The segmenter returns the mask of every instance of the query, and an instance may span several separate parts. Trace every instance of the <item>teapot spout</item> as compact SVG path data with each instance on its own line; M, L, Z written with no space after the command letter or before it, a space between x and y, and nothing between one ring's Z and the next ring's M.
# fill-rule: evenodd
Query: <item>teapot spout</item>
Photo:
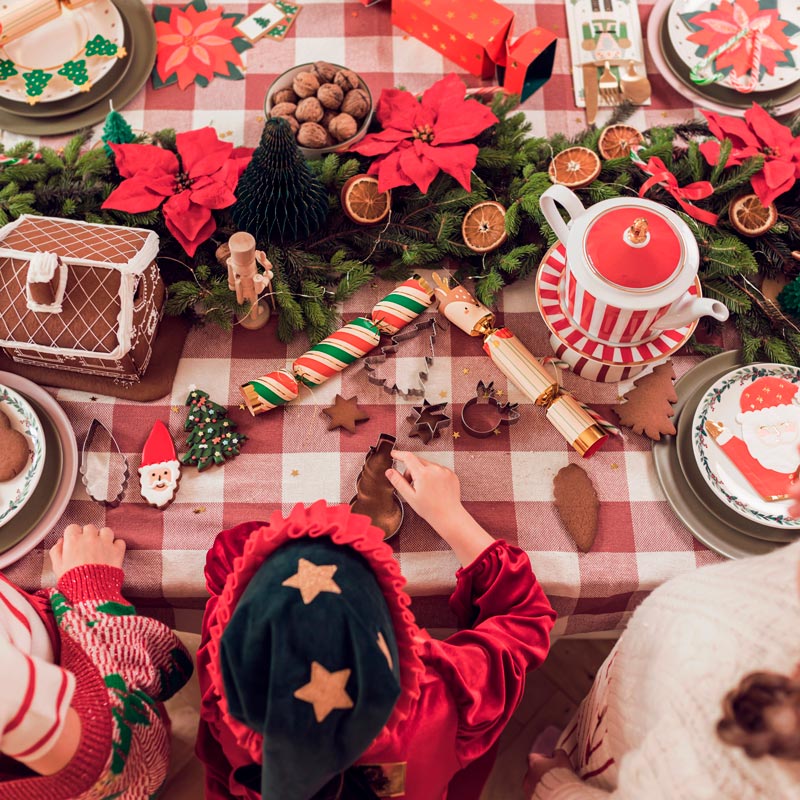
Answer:
M684 299L673 305L667 313L659 319L657 324L659 329L668 329L679 328L689 324L703 316L711 316L720 321L728 320L729 310L721 301L687 295Z

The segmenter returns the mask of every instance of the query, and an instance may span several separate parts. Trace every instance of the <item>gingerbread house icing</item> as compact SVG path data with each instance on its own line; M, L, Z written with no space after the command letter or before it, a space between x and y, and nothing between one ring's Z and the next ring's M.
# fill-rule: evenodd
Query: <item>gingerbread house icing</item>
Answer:
M0 346L17 362L109 377L132 382L138 381L146 369L152 354L152 346L163 309L165 289L156 261L159 245L158 235L148 230L29 215L25 215L0 229ZM53 303L32 302L33 295L41 298L44 262L39 254L52 254L66 273L65 282L61 273L49 280L50 294L61 289Z

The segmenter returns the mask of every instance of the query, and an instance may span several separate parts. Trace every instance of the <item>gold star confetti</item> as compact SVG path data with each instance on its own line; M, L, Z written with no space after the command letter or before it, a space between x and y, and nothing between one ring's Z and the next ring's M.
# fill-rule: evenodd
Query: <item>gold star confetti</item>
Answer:
M172 405L174 406L171 406L171 411L175 413L179 413L181 409L181 407L176 405Z
M447 391L443 390L439 392L439 397L442 398L446 398L447 396Z
M198 507L194 509L193 508L193 513L196 514L200 514L206 512L206 507Z
M299 470L295 469L294 468L291 472L291 476L294 477L300 476L299 475Z
M462 374L464 375L468 375L470 373L470 369L468 367L464 367L462 370Z
M382 653L386 659L388 663L390 669L393 669L393 662L390 651L387 644L385 639L381 631L378 631L377 644Z
M619 465L616 463L611 463L611 465L610 465L612 470L615 470L619 468Z
M504 395L504 391L502 389L498 389L494 392L497 397L501 397Z
M459 439L461 435L460 432L456 431L452 433L452 435L454 439Z
M332 578L339 566L335 565L317 565L303 557L298 560L298 571L284 581L281 585L286 587L298 589L305 605L310 604L322 592L341 594L341 589Z
M294 692L294 697L305 702L312 704L317 723L321 723L334 710L345 710L353 707L353 702L346 691L346 685L351 673L351 669L346 669L330 672L318 662L313 661L311 665L311 678L309 682Z
M493 431L493 433L495 436L499 436L501 432L500 432L499 428L495 428Z

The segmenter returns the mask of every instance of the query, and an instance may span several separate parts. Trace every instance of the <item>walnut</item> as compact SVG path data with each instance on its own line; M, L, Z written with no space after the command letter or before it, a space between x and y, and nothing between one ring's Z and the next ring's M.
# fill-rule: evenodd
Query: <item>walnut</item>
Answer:
M293 135L297 136L300 126L300 124L294 116L286 116L280 118L283 119L288 123Z
M313 70L316 75L320 79L320 83L328 83L333 81L334 77L338 70L336 66L327 62L321 61L316 61L313 66Z
M343 142L355 136L358 130L358 124L354 118L349 114L345 113L340 113L333 118L330 123L328 129L334 138L341 142Z
M330 125L331 120L337 115L336 111L329 110L325 110L322 118L318 123L327 129L328 129Z
M284 88L273 93L272 98L272 103L275 105L286 102L287 103L297 103L299 98L291 88Z
M340 87L346 92L360 87L360 80L358 76L354 71L348 69L344 69L337 72L334 77L334 83Z
M295 114L297 107L294 103L284 102L275 104L271 109L270 114L271 117L287 117Z
M319 87L320 83L316 75L310 72L300 72L295 77L293 81L293 91L301 98L306 98L314 95Z
M344 96L343 90L335 84L331 83L321 85L317 93L317 98L326 109L338 110L342 103Z
M295 115L299 123L311 122L319 122L323 116L323 109L319 101L316 97L309 97L301 100L298 105Z
M353 89L346 94L341 106L341 111L350 115L358 120L363 119L369 111L370 107L369 95L362 89Z
M297 136L298 143L302 146L310 148L320 148L326 146L327 132L323 127L316 123L312 122L306 122L300 126Z

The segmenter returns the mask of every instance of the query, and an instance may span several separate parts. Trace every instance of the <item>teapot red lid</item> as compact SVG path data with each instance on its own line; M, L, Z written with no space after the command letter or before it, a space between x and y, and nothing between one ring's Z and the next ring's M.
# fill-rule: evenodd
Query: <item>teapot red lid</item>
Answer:
M589 267L604 280L619 287L635 290L655 289L668 283L680 271L685 256L682 242L673 224L663 215L649 207L645 209L635 204L618 207L597 215L587 228L584 237L584 254Z

